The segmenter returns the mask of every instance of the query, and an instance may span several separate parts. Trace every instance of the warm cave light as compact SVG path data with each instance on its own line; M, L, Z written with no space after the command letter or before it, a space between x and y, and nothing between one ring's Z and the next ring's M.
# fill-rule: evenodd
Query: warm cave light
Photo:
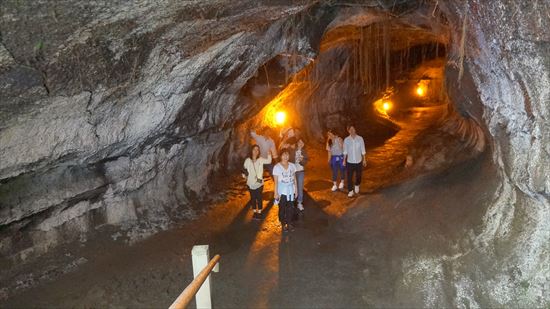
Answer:
M424 96L425 92L425 90L422 86L418 86L416 90L417 95L420 96Z
M277 111L275 115L275 123L279 125L281 125L285 123L286 117L286 113L282 111Z
M391 109L392 107L392 103L388 101L384 102L382 106L385 112L386 111L387 111Z

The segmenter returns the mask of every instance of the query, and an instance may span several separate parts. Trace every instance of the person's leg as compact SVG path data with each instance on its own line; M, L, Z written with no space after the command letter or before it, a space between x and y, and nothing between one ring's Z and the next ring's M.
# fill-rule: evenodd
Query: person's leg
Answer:
M263 203L262 197L263 191L264 186L262 186L255 191L257 191L256 194L257 195L256 197L258 212L260 214L262 213Z
M331 180L332 178L333 185L331 189L332 191L336 191L338 188L337 180L338 174L338 169L339 161L338 163L335 156L332 156L330 161L330 165L332 176Z
M340 173L340 183L338 188L341 189L345 188L344 187L345 171L345 167L343 164L343 156L342 156L340 161L337 167L338 168L337 172L336 172L337 174L339 169Z
M279 197L279 201L278 208L279 206L278 217L280 222L283 227L284 227L286 223L285 220L285 210L284 206L286 202L286 196L282 195Z
M298 194L297 195L298 208L301 210L303 210L303 205L302 207L303 201L303 197L305 173L304 171L301 171L296 173L297 185Z
M348 192L353 191L354 189L352 181L353 168L353 164L348 162L347 161L346 166L347 180L347 184Z
M248 193L250 193L250 200L247 205L251 209L255 211L256 211L255 205L256 201L255 199L254 201L254 190L248 188Z
M294 201L292 198L288 199L288 198L284 200L286 200L285 207L285 222L290 226L288 227L292 227L292 225L294 214Z
M252 189L250 190L251 200L251 208L253 211L253 219L257 219L258 218L257 201L257 195L258 189Z
M330 165L332 173L332 180L335 184L336 183L338 174L338 162L335 161L335 157L333 156L330 161Z
M355 185L358 186L361 184L362 177L362 173L363 167L362 163L358 163L356 169L356 178Z

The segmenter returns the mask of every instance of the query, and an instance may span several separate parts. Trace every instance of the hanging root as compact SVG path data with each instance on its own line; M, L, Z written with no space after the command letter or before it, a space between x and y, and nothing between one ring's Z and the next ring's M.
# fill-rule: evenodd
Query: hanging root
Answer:
M432 12L432 17L436 17L435 14L435 13L437 9L438 3L439 1L437 0L434 6L434 8Z
M465 2L464 16L462 28L462 35L460 44L459 55L459 66L458 81L460 87L462 76L463 76L464 66L465 47L466 35L467 24L468 8L468 1Z

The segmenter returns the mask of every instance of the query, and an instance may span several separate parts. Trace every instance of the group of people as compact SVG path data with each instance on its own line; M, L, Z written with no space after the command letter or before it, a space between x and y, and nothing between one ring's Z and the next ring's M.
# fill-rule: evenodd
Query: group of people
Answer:
M278 216L284 231L292 231L297 208L298 213L303 213L304 209L303 203L304 191L305 166L308 160L304 141L297 130L290 128L281 132L278 148L270 136L273 131L266 127L259 132L251 131L251 136L255 141L249 156L244 163L242 175L245 179L251 196L250 205L253 210L253 219L262 219L263 199L264 171L268 172L273 178L274 184L274 204L278 204L279 209ZM331 130L327 133L326 149L328 153L328 162L332 171L332 191L343 190L345 177L347 182L348 198L358 194L361 181L362 170L366 165L366 153L364 139L357 134L354 126L350 124L347 128L349 135L343 140L335 131Z
M252 147L250 155L244 162L243 171L251 197L250 205L253 210L253 219L262 219L263 201L262 197L264 181L263 174L266 169L273 178L274 184L274 203L278 204L279 210L278 216L284 231L293 230L293 222L296 214L294 203L297 203L297 209L301 214L304 210L303 204L305 169L308 158L304 142L297 130L290 128L281 132L281 139L278 148L270 135L270 128L264 128L259 132L251 131L251 137L257 142ZM272 163L280 158L277 164Z
M332 130L328 130L326 149L328 153L328 161L332 171L332 180L333 182L332 191L344 190L344 179L346 178L348 194L349 198L359 193L362 176L362 170L367 165L366 156L366 150L364 140L361 136L357 135L356 130L354 125L348 125L347 130L349 134L344 140L336 133ZM338 176L340 173L340 181L338 185ZM355 180L353 183L353 177L355 174Z

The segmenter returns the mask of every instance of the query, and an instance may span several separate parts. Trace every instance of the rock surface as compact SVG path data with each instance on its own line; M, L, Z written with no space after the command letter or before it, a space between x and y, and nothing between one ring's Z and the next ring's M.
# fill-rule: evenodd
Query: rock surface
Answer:
M75 1L67 6L46 2L26 2L10 1L2 4L2 86L0 149L0 223L3 227L2 254L15 261L41 254L58 243L54 228L80 217L87 224L76 224L77 233L85 233L103 225L119 225L138 221L154 229L165 226L176 217L192 217L194 211L188 205L208 192L206 184L213 171L224 165L225 146L231 136L231 126L254 107L240 105L236 99L239 90L261 64L290 49L313 57L308 37L298 34L292 41L283 32L299 12L306 9L305 2L287 6L254 5L245 1L236 5L221 1L209 4L144 1L125 3ZM35 10L43 13L36 16L34 22L43 28L37 34L23 26ZM22 234L24 241L12 242L12 235L24 228L30 231ZM31 54L34 42L39 42Z
M260 111L274 93L255 92L262 100L243 100L241 89L271 60L289 53L305 59L317 57L323 32L331 25L374 23L382 8L392 10L390 2L398 5L391 13L403 22L415 14L441 16L440 25L448 26L442 41L448 44L447 90L458 111L469 123L483 127L495 172L488 176L498 187L483 193L493 197L479 208L486 210L477 218L481 223L448 240L447 255L439 252L405 256L395 275L406 284L397 288L399 298L418 293L425 306L482 307L518 306L523 307L548 306L550 291L550 130L548 125L550 94L550 2L540 1L518 4L513 1L367 1L355 6L352 1L223 1L72 1L64 2L7 0L0 4L0 250L5 265L29 260L67 241L82 239L107 226L123 228L134 241L183 218L193 218L197 210L191 205L207 196L213 174L224 170L240 150L232 142L244 139L243 132L234 128ZM313 115L318 124L327 120L316 118L333 108L321 103ZM288 73L294 74L307 65L308 61L296 61ZM471 132L458 121L447 125L452 130ZM424 25L441 40L440 28Z

